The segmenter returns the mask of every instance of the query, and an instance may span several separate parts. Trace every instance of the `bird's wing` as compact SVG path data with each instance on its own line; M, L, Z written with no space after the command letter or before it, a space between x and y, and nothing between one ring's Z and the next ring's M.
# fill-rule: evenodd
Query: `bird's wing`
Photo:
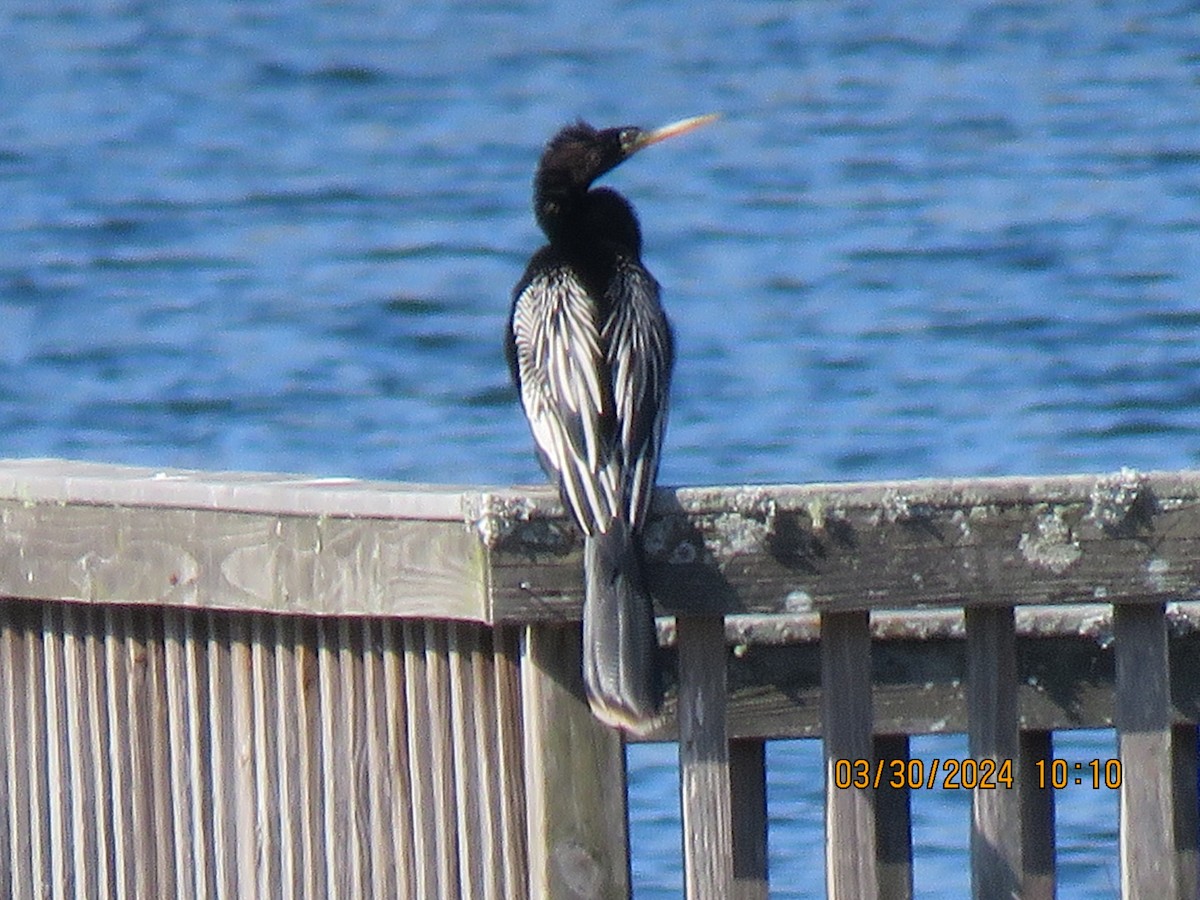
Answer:
M558 480L560 492L585 533L607 530L621 493L619 460L612 448L613 419L611 387L605 375L601 340L591 300L567 269L542 270L517 291L511 322L511 354L525 412L544 463Z
M622 265L609 290L620 295L610 297L609 308L613 310L601 336L611 373L619 443L623 462L625 492L629 521L635 531L644 523L652 494L667 417L669 386L673 361L673 340L671 328L659 301L659 285L641 265L628 263Z

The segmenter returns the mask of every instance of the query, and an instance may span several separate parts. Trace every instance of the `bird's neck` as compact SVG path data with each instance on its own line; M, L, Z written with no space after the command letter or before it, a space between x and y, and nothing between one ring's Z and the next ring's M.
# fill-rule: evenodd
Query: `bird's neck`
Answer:
M541 185L535 195L535 211L538 223L553 246L572 255L580 254L593 255L599 252L620 252L638 259L641 249L640 228L631 204L616 191L605 187L588 190L554 190Z
M588 190L586 185L581 187L567 179L540 177L536 186L534 201L536 222L552 244L559 247L580 239L586 240L587 218L585 212Z

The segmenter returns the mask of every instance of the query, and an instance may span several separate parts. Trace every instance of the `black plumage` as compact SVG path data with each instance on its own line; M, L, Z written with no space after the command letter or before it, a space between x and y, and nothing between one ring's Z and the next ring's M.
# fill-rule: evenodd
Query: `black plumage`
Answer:
M715 117L705 115L651 131L630 127L598 130L582 122L562 128L547 144L534 179L534 213L549 242L535 254L515 288L505 350L542 463L585 536L584 680L592 710L604 722L639 732L651 726L661 704L662 689L652 603L641 576L639 534L644 525L659 462L673 361L673 334L660 302L660 287L641 262L641 229L631 204L615 190L591 187L594 181L644 147L700 126Z

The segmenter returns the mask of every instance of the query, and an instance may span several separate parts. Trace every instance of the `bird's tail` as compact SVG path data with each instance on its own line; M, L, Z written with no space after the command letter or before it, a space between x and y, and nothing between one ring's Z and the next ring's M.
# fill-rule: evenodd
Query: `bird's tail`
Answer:
M583 672L590 706L597 717L607 724L637 733L650 730L660 709L663 691L652 602L643 582L637 548L626 522L618 519L613 521L608 531L588 537L585 542L585 596L583 612Z

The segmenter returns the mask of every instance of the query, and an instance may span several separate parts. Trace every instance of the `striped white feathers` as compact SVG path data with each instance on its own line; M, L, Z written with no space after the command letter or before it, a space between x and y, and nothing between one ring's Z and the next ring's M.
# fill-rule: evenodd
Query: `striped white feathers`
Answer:
M644 520L657 470L659 450L664 432L672 352L671 331L659 304L657 283L639 264L626 260L618 263L619 269L603 305L611 311L605 322L597 321L598 309L571 268L564 264L539 271L517 296L511 323L521 400L544 464L557 480L562 495L586 535L608 531L614 516L620 516L636 530Z

